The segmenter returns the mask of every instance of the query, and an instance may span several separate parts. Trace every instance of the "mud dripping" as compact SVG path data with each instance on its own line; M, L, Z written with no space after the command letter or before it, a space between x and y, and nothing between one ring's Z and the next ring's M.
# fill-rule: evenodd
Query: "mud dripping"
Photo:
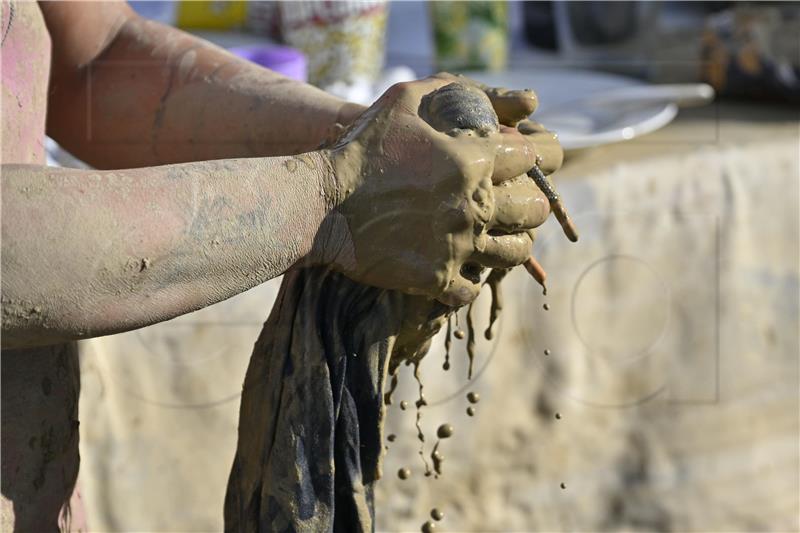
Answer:
M474 302L469 304L467 314L467 353L469 362L468 367L468 379L472 379L475 354L475 333L473 321L473 314Z
M423 386L419 372L419 361L414 363L414 377L418 384L418 398L415 404L416 410L415 426L417 430L417 438L421 444L418 452L425 466L425 476L431 476L431 468L425 456L424 450L425 436L421 427L421 421L422 407L426 406L427 402L424 395Z
M448 423L446 423L439 426L437 430L437 438L439 439L435 444L431 453L431 458L435 474L437 479L442 473L442 465L445 458L439 450L441 440L448 439L453 435L454 429L452 425Z
M445 360L442 367L447 372L450 368L450 352L452 341L451 336L452 326L451 322L452 316L448 314L445 342Z
M384 404L388 406L388 405L392 405L392 395L397 387L398 383L398 375L396 370L392 376L389 390L384 395Z
M484 333L486 340L492 340L494 336L493 327L503 307L503 299L501 282L510 269L492 269L486 280L485 284L489 285L491 292L492 300L490 312L489 324Z

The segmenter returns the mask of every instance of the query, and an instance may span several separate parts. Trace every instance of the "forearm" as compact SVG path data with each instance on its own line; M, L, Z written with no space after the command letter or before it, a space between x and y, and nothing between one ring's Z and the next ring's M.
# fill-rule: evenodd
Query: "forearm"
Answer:
M293 157L227 160L108 172L72 170L7 164L2 167L2 262L3 346L31 345L115 333L169 319L230 297L284 272L309 253L331 205L332 187L326 161L316 152Z
M183 32L133 15L126 20L103 51L88 64L73 69L68 65L54 71L48 119L48 133L75 154L98 168L122 168L211 159L295 154L315 149L325 138L332 123L351 121L362 108L343 101L311 86L297 82L238 58L224 50Z

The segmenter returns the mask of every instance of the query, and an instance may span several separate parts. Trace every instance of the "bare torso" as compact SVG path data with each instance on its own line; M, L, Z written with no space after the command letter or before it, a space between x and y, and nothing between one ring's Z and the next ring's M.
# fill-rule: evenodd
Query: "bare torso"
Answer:
M79 370L75 342L53 346L2 351L2 498L0 502L0 531L53 531L57 526L60 511L72 493L78 470L78 412ZM51 41L38 4L34 2L2 0L0 27L2 38L2 163L45 164L44 144Z

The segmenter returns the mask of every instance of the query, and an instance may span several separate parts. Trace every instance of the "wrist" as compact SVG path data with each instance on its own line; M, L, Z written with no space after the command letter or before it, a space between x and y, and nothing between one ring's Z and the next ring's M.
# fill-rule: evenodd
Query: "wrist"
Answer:
M318 175L319 191L324 201L325 209L325 217L342 202L342 196L340 184L336 171L332 154L330 150L326 149L319 149L311 153L318 162L318 166L319 170Z
M346 218L338 209L347 194L347 188L342 186L341 177L337 172L333 154L328 149L321 149L313 152L320 170L318 174L320 194L324 202L324 210L323 217L314 236L311 250L305 260L305 265L327 265L340 271L350 261L353 254L352 242Z

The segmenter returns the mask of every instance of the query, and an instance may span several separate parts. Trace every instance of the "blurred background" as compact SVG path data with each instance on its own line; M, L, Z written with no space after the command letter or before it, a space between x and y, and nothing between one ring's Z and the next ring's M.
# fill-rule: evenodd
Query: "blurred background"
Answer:
M406 367L388 413L387 432L398 435L389 447L377 493L378 531L418 531L434 506L444 512L440 531L796 531L800 529L799 219L800 189L800 6L792 2L223 2L199 2L130 2L140 14L197 34L255 62L359 103L370 103L391 84L444 70L463 72L490 85L535 89L541 102L535 117L558 134L567 156L554 181L582 233L579 243L568 243L553 219L540 228L533 252L549 274L547 296L522 270L507 277L505 305L494 340L477 339L475 376L467 381L465 341L454 340L450 371L443 371L443 338L438 336L420 371L430 405L423 410L422 426L431 438L440 423L453 423L456 436L442 443L444 476L424 477L412 409L401 411L398 402L416 400L416 384ZM80 489L90 531L214 531L222 529L222 503L235 445L241 385L253 343L273 303L280 280L274 280L233 299L157 326L83 343L82 360ZM474 317L480 332L488 322L489 294L480 294ZM50 142L51 164L81 165ZM411 468L410 479L397 479L400 467ZM478 404L467 403L468 391L481 394Z

